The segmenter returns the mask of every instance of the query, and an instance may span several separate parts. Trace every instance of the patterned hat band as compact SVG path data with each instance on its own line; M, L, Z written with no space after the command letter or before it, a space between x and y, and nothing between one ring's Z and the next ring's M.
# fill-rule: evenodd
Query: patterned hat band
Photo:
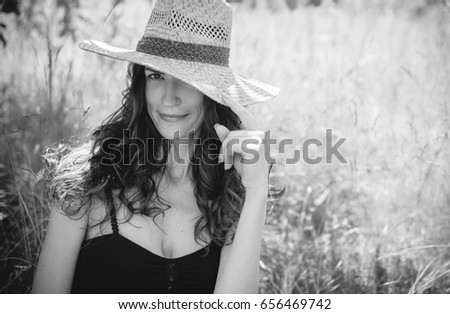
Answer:
M230 49L228 48L209 45L195 44L169 40L156 37L144 37L138 42L136 51L166 58L212 64L220 66L228 67L229 61Z

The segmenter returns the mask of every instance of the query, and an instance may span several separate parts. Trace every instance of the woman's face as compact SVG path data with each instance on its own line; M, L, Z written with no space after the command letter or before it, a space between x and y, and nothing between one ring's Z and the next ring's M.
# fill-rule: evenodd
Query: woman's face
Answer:
M199 91L193 87L168 74L162 73L149 68L145 68L146 84L146 96L147 110L156 127L162 136L169 139L180 138L185 138L191 132L196 132L200 126L203 120L204 110L203 105L204 95Z

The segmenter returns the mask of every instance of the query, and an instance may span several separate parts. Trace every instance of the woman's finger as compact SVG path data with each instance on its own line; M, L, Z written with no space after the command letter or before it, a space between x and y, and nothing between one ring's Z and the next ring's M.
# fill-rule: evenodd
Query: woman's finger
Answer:
M246 130L261 130L256 120L250 113L247 109L233 100L227 95L226 94L222 94L222 99L227 106L231 108L231 109L240 119L244 125Z
M224 165L225 169L231 168L233 164L234 160L234 156L237 154L241 155L244 159L248 159L261 158L259 146L260 147L263 135L263 131L231 131L222 143L221 151L221 155L223 156Z
M253 137L257 138L263 136L263 131L257 131L237 130L231 131L223 125L217 123L214 126L217 135L222 143L219 155L222 156L222 160L225 161L225 165L232 163L232 150L230 146L235 145L243 145L248 143L244 143L245 139Z
M217 122L214 126L214 128L218 137L219 137L219 140L223 143L226 139L230 132L230 130L226 127L218 123ZM222 143L222 145L219 153L219 163L220 163L224 161L223 148L224 147Z
M258 162L260 158L263 158L262 154L260 151L261 138L257 137L253 137L249 138L243 139L241 144L236 144L228 147L224 153L225 166L225 170L229 169L234 163L236 156L239 156L246 160L250 163L254 163Z
M226 138L230 132L230 130L226 127L220 124L216 123L214 126L214 128L221 142L223 142Z

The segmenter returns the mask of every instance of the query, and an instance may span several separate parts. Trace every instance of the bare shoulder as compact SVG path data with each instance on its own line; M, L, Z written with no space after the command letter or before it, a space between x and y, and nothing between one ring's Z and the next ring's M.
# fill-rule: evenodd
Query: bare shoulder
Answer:
M87 224L86 215L83 215L81 211L76 215L68 215L66 211L60 206L53 204L50 208L50 215L45 238L42 248L33 284L32 293L69 293L79 251L86 232Z
M50 212L49 219L49 223L47 229L47 234L53 230L57 230L55 231L61 230L61 232L66 231L81 229L85 229L87 225L87 220L85 214L81 210L77 213L69 214L60 206L55 204L49 205Z

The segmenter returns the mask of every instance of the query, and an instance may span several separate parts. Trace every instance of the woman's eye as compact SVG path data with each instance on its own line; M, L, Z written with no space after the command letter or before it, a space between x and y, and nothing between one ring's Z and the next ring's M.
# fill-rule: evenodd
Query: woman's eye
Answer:
M147 78L154 80L158 80L163 79L163 76L161 74L155 73L149 73L151 74L147 75Z

